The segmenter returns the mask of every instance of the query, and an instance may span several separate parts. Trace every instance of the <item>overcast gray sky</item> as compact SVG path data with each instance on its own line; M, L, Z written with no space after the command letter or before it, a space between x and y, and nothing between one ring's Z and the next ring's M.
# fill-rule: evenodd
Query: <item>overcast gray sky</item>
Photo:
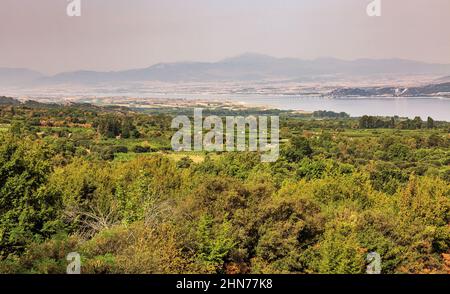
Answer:
M372 0L82 0L82 16L69 18L66 14L67 0L0 0L0 67L25 67L48 73L82 69L99 70L114 70L144 67L160 62L185 61L213 61L247 52L255 52L281 57L295 57L309 59L320 57L334 57L346 59L367 58L390 58L395 57L441 63L450 63L450 0L382 0L382 17L367 17L366 6Z

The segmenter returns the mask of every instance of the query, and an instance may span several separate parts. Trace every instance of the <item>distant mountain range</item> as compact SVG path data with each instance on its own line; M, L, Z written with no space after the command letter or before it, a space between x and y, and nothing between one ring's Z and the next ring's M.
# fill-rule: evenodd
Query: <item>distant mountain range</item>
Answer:
M351 77L379 75L425 75L448 76L450 72L450 64L433 64L400 59L360 59L349 61L331 58L323 58L312 60L306 60L291 58L277 58L260 54L249 53L234 57L215 62L193 62L161 63L145 68L111 72L87 71L64 72L53 76L46 76L38 72L26 69L16 69L0 68L0 86L17 85L43 85L66 84L90 84L118 82L164 81L169 82L192 81L253 81L278 79L299 81L325 77L329 79Z

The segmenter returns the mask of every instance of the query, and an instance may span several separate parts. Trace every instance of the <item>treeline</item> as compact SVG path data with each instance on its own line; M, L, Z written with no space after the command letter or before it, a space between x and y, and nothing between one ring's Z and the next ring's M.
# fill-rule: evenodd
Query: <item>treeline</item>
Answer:
M314 111L312 115L313 118L349 118L350 116L350 115L344 112L339 112L339 113L331 111Z
M362 129L390 128L407 129L412 130L426 128L431 129L435 128L435 121L430 117L424 122L421 118L417 116L412 120L408 118L404 119L400 119L399 117L384 118L384 117L371 116L363 115L359 120L359 128Z

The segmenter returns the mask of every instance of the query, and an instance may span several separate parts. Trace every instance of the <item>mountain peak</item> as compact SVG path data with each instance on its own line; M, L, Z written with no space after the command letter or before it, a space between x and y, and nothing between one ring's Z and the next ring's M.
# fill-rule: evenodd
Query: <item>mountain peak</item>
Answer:
M271 56L258 53L247 52L237 56L228 58L222 60L221 63L258 63L263 62L274 61L278 59L276 58Z

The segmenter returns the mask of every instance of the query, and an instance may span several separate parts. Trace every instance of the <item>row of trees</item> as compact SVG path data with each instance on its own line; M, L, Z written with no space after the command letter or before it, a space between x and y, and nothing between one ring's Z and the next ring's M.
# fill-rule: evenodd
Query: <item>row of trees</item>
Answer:
M411 129L420 129L425 128L432 129L436 126L434 120L430 117L428 117L427 121L424 123L421 118L417 116L412 120L409 119L401 120L398 118L392 117L388 119L380 117L363 115L359 120L359 128L364 129L388 128Z

